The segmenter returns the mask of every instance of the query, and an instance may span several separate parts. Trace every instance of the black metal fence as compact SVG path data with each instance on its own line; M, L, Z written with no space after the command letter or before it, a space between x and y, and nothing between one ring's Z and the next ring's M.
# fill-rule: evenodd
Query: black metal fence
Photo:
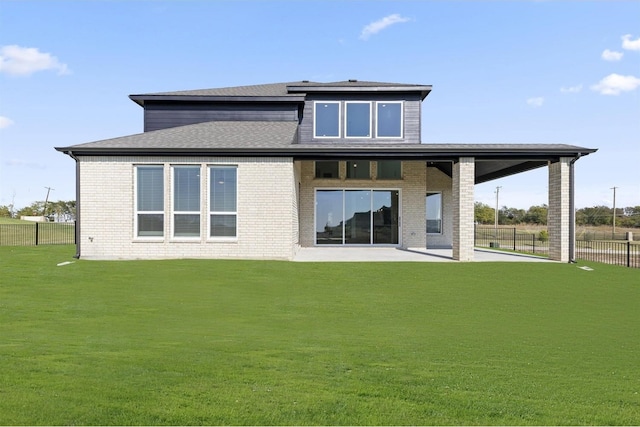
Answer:
M14 224L0 224L0 246L23 246L44 245L67 244L76 244L75 223L32 222L34 223Z
M614 241L609 233L608 239L594 240L595 234L586 234L578 235L576 240L575 255L577 259L630 267L635 268L640 268L640 244L632 241L624 241L625 234L619 234L620 240ZM548 255L549 251L548 236L546 230L535 233L518 230L512 227L475 227L475 246L510 250L540 255Z

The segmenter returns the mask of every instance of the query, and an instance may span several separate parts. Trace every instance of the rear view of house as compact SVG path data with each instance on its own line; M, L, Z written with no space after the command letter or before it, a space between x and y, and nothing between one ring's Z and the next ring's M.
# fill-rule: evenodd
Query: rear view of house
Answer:
M566 262L572 259L573 170L576 159L597 150L561 144L421 144L421 105L432 89L427 85L350 81L331 83L297 82L135 95L129 97L144 109L144 133L71 146L55 148L77 161L78 256L90 259L206 258L292 259L299 247L387 246L405 248L452 247L454 260L473 260L474 185L540 167L548 167L550 258Z

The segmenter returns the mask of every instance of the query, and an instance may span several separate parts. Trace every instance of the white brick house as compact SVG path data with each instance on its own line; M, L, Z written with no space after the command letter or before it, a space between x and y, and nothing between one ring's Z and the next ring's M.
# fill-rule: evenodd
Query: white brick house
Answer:
M573 170L576 159L597 150L560 144L421 144L421 105L432 86L351 81L331 83L297 82L203 90L134 95L130 98L144 108L144 133L55 149L71 156L76 162L78 223L77 256L92 259L211 258L292 259L300 246L388 246L405 248L450 247L456 260L473 261L474 205L474 184L545 166L549 169L550 258L567 262L573 258Z

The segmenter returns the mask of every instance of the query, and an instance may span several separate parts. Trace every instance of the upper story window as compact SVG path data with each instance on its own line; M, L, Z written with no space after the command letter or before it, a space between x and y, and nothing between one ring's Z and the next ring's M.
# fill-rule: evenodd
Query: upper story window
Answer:
M383 139L403 139L403 113L404 105L403 101L314 101L314 108L313 133L314 138L341 139L368 139L372 138Z
M340 102L315 102L314 107L315 107L314 136L317 138L340 138Z
M371 137L371 102L346 102L345 131L346 138L367 138Z
M403 120L402 109L402 102L378 102L376 105L376 121L377 125L376 134L377 138L402 138L402 127Z

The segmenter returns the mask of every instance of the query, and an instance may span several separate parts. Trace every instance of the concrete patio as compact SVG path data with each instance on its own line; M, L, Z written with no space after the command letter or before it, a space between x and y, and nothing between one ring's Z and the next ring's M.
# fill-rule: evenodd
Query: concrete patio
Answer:
M292 261L299 262L454 262L452 249L429 249L417 248L403 249L388 247L301 247ZM555 262L545 258L531 255L511 253L482 248L474 248L474 262Z

